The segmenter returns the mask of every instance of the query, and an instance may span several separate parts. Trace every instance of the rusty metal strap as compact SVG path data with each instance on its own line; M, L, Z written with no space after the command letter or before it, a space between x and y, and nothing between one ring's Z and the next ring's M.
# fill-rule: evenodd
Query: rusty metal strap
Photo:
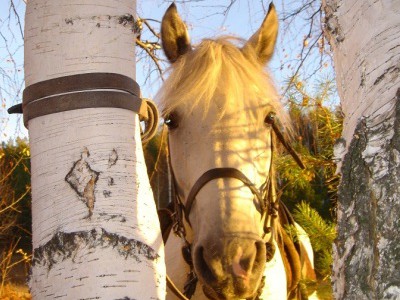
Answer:
M125 91L138 97L140 96L140 86L131 78L120 74L112 73L88 73L84 74L79 74L55 78L39 82L31 85L25 88L23 94L23 101L25 105L32 101L42 98L59 94L80 91L100 89L109 89Z
M27 128L28 120L41 116L64 111L86 108L109 107L120 108L133 111L147 119L147 103L140 98L140 89L137 83L131 78L120 74L110 73L87 73L56 78L36 83L30 86L26 87L23 93L23 100L22 109L24 116L24 123Z
M105 90L99 90L97 91L88 91L65 94L48 97L33 101L28 104L23 106L24 125L27 127L29 119L30 120L37 117L60 112L78 109L89 108L109 107L125 109L133 111L141 115L147 115L147 103L141 99L130 94L117 91Z

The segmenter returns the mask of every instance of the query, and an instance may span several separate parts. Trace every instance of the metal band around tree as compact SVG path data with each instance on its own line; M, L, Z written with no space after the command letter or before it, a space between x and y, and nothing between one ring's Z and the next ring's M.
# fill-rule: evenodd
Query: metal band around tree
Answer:
M25 88L23 95L23 100L22 109L24 117L24 124L27 128L29 120L37 117L59 112L85 108L110 107L126 109L138 113L142 118L147 119L147 106L146 102L140 98L140 89L137 83L131 78L120 74L110 73L86 73L56 78L36 83Z

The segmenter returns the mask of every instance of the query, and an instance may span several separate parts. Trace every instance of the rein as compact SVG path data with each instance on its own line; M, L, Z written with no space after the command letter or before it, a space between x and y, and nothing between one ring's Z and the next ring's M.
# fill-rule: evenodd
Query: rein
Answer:
M186 233L183 217L191 227L189 216L193 205L197 195L204 186L209 182L216 179L227 178L232 178L240 180L246 186L251 190L259 205L261 215L265 215L264 232L264 237L271 232L270 240L266 242L267 254L266 262L270 261L274 255L275 249L273 242L274 236L273 236L275 224L278 215L279 207L279 201L276 200L273 194L272 173L273 146L271 138L271 165L269 173L263 185L258 189L240 170L233 168L217 168L211 169L202 174L192 187L186 200L185 206L177 194L178 187L171 163L171 159L168 159L172 180L174 211L171 215L173 222L172 228L175 234L183 239L185 244L182 249L182 254L185 261L190 266L190 271L188 275L188 279L185 285L183 293L178 289L167 275L167 285L180 300L187 300L191 298L195 292L198 279L194 271L194 267L191 258L191 245L186 238ZM275 122L275 114L271 112L264 118L264 123L270 125L274 132L277 138L294 159L301 169L305 169L305 165L300 158L291 145L286 139ZM169 235L166 234L164 242L165 244ZM259 290L263 288L262 284L259 288ZM170 146L168 141L168 151Z
M269 124L271 125L277 138L286 149L296 162L301 169L306 169L306 167L297 153L293 148L290 143L286 140L284 136L278 127L275 122L275 114L273 113L269 113L264 120L264 123Z

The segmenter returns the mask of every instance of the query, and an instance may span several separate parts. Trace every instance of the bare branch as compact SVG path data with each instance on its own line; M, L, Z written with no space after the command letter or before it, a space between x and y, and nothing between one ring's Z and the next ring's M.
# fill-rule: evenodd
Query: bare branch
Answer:
M146 26L150 31L152 34L158 38L160 38L160 34L156 32L152 26L150 25L148 21L150 19L141 19Z
M146 52L150 57L156 66L160 76L163 81L164 81L163 72L163 70L160 64L159 65L159 60L156 56L155 57L154 50L159 49L161 48L159 44L155 43L149 43L143 42L139 39L136 39L136 44Z
M305 47L302 48L300 56L299 64L296 69L289 82L287 85L287 86L283 93L285 95L290 88L302 67L306 60L307 59L314 48L314 47L318 42L319 38L324 34L321 32L317 39L314 40L314 41L308 49L305 54L306 55L302 55L304 54Z
M12 0L10 0L10 9L12 9L17 19L17 23L19 27L20 33L23 40L24 38L24 36L22 27L21 23L22 24L20 20L19 14L18 14L14 4L14 1ZM24 2L26 3L25 0Z

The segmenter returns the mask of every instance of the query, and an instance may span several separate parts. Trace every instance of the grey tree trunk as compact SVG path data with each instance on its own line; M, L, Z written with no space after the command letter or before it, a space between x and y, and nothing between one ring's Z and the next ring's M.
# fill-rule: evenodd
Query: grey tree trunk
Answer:
M400 98L400 1L394 0L372 1L322 0L326 16L326 34L333 50L337 84L343 112L345 116L342 137L335 147L335 155L339 161L338 167L342 175L339 191L338 216L338 236L333 248L334 262L332 275L335 299L400 299Z

